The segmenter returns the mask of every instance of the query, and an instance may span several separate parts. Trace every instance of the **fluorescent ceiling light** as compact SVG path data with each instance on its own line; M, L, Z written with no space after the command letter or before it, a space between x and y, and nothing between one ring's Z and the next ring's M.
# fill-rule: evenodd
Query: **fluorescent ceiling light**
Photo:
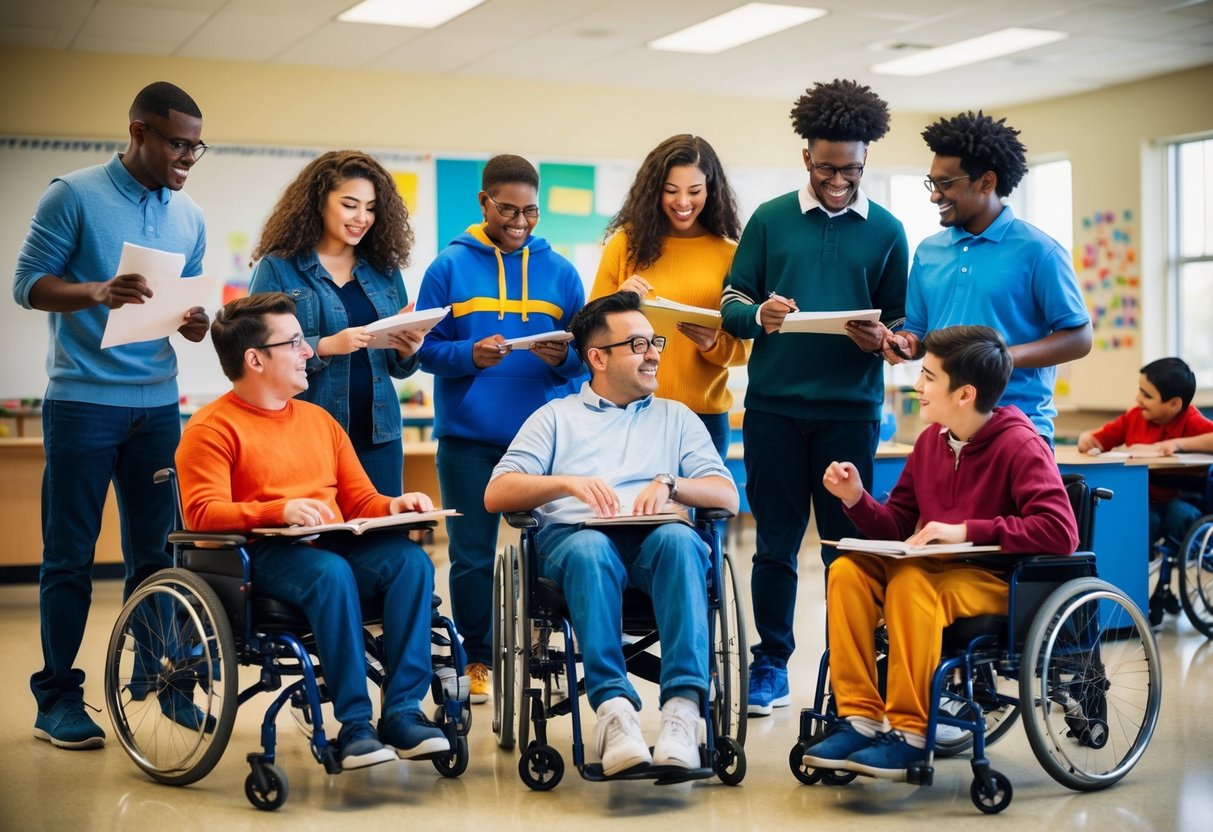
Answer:
M435 28L479 5L486 0L409 0L365 0L337 16L337 20L345 22L374 24L421 28Z
M726 13L649 42L646 46L655 50L708 54L715 54L748 42L765 37L826 15L826 11L821 9L762 3L750 3Z
M1069 34L1063 31L1016 28L1008 28L974 38L895 59L872 66L870 71L881 74L916 77L928 75L1029 49L1068 38Z

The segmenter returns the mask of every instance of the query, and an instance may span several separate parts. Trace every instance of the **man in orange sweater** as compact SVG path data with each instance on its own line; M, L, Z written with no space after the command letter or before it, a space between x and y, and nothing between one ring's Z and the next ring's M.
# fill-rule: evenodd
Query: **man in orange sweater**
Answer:
M376 492L343 429L325 410L293 397L307 388L306 363L312 352L302 335L293 300L283 293L264 293L236 300L221 308L211 327L212 340L232 390L199 410L185 428L176 455L186 525L192 530L248 532L257 527L305 526L433 508L430 497L418 492L392 498ZM248 546L259 592L300 608L309 619L338 722L337 755L344 769L360 768L399 758L418 759L449 754L449 744L442 731L426 720L419 707L430 686L430 630L433 566L422 549L397 530L359 536L331 531L304 542L292 537L261 538ZM383 597L384 664L388 669L378 730L371 726L372 707L366 686L360 598Z

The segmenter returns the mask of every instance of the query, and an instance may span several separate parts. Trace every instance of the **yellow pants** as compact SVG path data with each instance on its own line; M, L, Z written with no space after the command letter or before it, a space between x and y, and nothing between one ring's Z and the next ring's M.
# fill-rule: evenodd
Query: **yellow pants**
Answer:
M932 558L895 559L847 552L829 566L827 596L831 681L839 716L863 716L880 722L886 716L893 729L925 735L929 708L936 706L928 701L931 678L940 661L942 632L953 620L987 614L1006 615L1008 602L1008 584L996 574L978 567ZM887 701L882 701L877 687L874 633L882 616L887 625L889 644L887 679Z

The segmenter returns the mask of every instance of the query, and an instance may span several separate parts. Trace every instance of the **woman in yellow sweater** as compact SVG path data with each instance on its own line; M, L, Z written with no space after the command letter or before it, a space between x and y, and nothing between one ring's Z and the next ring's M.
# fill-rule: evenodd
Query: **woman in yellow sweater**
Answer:
M735 199L713 147L702 138L681 133L662 142L646 156L620 210L607 227L607 241L591 295L595 298L618 291L632 291L644 297L656 296L684 304L719 309L722 285L729 270L741 230ZM729 440L728 414L733 398L727 387L727 367L743 364L747 360L748 344L720 330L681 322L676 332L662 333L670 339L662 358L657 395L684 403L701 417L722 457L726 454Z

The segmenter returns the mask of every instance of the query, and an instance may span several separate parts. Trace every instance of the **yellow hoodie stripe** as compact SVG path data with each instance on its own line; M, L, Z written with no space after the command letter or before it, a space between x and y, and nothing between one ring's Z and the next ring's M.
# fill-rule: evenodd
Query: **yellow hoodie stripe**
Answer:
M541 300L535 300L525 301L486 297L475 297L452 305L452 316L457 317L478 312L499 312L499 319L507 313L515 313L522 314L525 321L527 311L548 315L557 321L561 320L564 314L562 308L552 303Z

